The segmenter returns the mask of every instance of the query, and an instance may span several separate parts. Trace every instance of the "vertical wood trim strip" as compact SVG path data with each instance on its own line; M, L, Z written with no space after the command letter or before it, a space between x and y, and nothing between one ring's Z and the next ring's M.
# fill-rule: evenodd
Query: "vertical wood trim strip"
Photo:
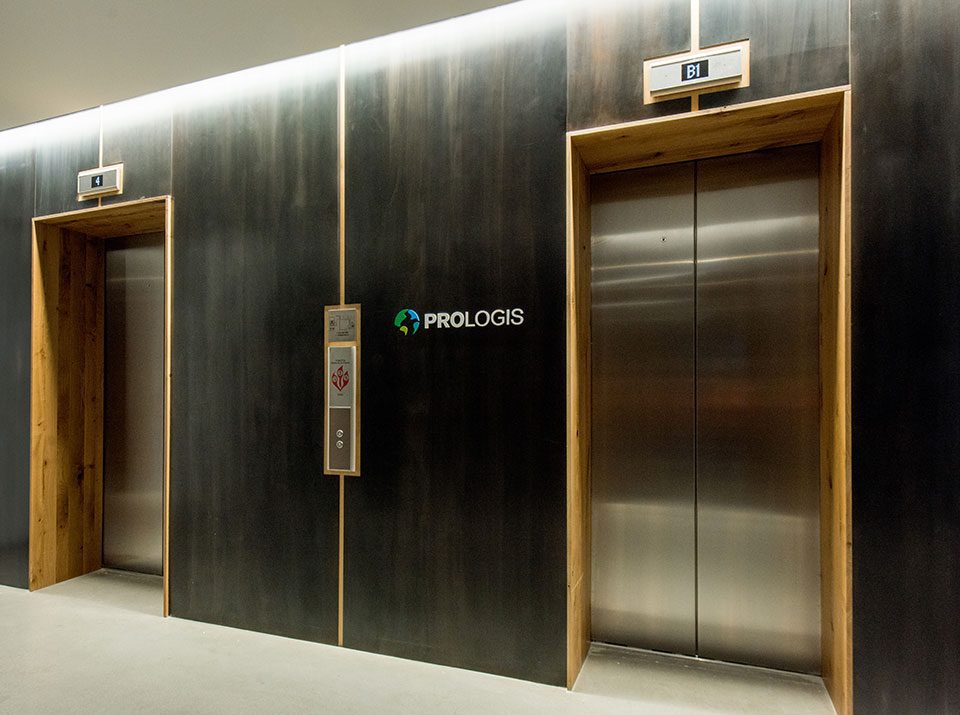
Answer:
M573 687L588 653L591 633L590 614L590 474L589 470L590 438L590 375L589 322L590 288L589 275L590 253L590 220L589 175L571 138L567 136L566 201L567 205L566 252L567 267L566 284L566 325L567 363L566 367L567 547L567 688Z
M164 364L163 461L163 617L170 616L170 452L172 377L172 313L173 291L173 199L169 196L165 200L164 280Z
M83 238L71 231L60 230L60 260L58 301L56 307L61 316L55 339L60 347L57 364L57 443L56 579L62 581L82 573L82 523L77 485L79 465L78 455L82 450L82 375L84 359L78 338L83 326L76 324L82 320L82 295L77 274L77 265L83 266Z
M566 384L566 434L567 482L566 486L567 550L566 599L567 603L566 644L566 687L572 689L580 669L579 627L577 590L580 585L581 552L582 544L580 538L581 526L577 518L577 502L581 495L578 488L579 476L578 436L576 430L579 415L578 408L578 369L576 332L577 328L575 299L577 281L575 256L577 208L574 164L578 155L569 136L566 141L566 234L566 339L567 347Z
M839 715L852 713L852 679L850 487L850 385L849 368L850 332L849 328L850 234L850 94L847 90L824 134L821 144L820 214L821 228L820 259L820 358L821 586L822 590L821 643L823 680Z
M55 582L56 552L55 495L55 478L50 474L56 467L56 347L50 339L56 330L57 310L49 310L48 303L56 300L56 284L44 267L51 264L55 267L59 265L58 241L50 241L46 228L34 220L32 234L33 265L32 269L31 382L31 455L30 478L29 590L42 588Z
M700 0L691 0L690 15L690 31L691 43L690 52L697 52L700 48ZM691 95L691 111L699 111L699 99L700 93L697 92Z
M339 301L341 305L346 304L345 290L345 151L345 47L341 45L339 57L338 102L338 211L339 255Z
M691 41L691 45L690 52L697 52L700 48L700 0L691 0L690 21L691 25L690 29Z
M83 284L83 364L83 452L82 456L83 472L81 499L81 517L83 521L83 556L82 573L88 573L102 568L103 500L103 456L104 434L103 430L104 410L104 328L105 250L103 240L82 237L85 250Z
M104 134L103 127L103 105L100 105L99 110L99 145L98 164L98 168L103 168L103 150L104 142L103 138ZM98 199L98 207L102 207L102 195Z
M339 532L338 545L338 645L343 646L344 642L343 633L344 599L344 516L345 494L345 475L339 475L339 511L338 528Z
M837 565L838 580L834 608L837 612L834 617L835 627L838 637L835 648L836 658L841 665L838 669L834 700L841 715L851 715L853 711L852 546L851 381L851 264L852 96L849 90L844 93L840 129L841 140L839 250L837 301L837 355L836 378L839 383L836 396L837 413L834 442L834 461L836 477L833 521L835 531L834 560Z
M104 145L103 114L103 105L99 105L99 143L98 164L98 168L103 168L103 156L104 152L103 149Z
M339 301L341 305L345 304L345 141L346 110L345 105L345 46L341 45L339 51L338 102L338 230L339 252ZM345 498L345 478L340 474L339 481L338 541L338 645L343 647L344 597L344 520Z

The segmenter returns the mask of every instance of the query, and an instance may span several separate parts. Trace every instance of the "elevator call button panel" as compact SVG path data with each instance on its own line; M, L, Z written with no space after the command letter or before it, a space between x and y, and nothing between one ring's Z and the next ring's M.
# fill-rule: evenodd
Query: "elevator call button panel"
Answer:
M326 307L324 313L325 327L325 407L326 411L324 445L324 474L358 476L360 472L359 446L360 342L360 305L338 305Z

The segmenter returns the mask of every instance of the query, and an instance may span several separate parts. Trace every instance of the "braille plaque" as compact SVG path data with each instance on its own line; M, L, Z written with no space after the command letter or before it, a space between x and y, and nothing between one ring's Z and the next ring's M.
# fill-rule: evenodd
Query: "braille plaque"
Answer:
M344 309L327 309L326 314L327 327L326 337L327 343L342 342L355 342L357 338L356 335L357 311L354 307Z

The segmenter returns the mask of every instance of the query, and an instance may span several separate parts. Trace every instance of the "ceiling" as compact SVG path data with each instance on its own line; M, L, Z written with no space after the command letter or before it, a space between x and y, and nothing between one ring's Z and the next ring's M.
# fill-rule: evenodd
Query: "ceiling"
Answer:
M503 4L504 0L283 0L29 0L0 0L0 130L279 60L338 46Z

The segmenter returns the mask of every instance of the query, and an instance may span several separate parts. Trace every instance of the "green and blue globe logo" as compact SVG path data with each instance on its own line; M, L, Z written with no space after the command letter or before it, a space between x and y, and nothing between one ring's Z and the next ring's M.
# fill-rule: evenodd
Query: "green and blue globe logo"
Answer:
M394 321L395 325L403 335L408 336L414 334L419 330L421 323L420 317L416 311L412 309L402 309L397 314Z

